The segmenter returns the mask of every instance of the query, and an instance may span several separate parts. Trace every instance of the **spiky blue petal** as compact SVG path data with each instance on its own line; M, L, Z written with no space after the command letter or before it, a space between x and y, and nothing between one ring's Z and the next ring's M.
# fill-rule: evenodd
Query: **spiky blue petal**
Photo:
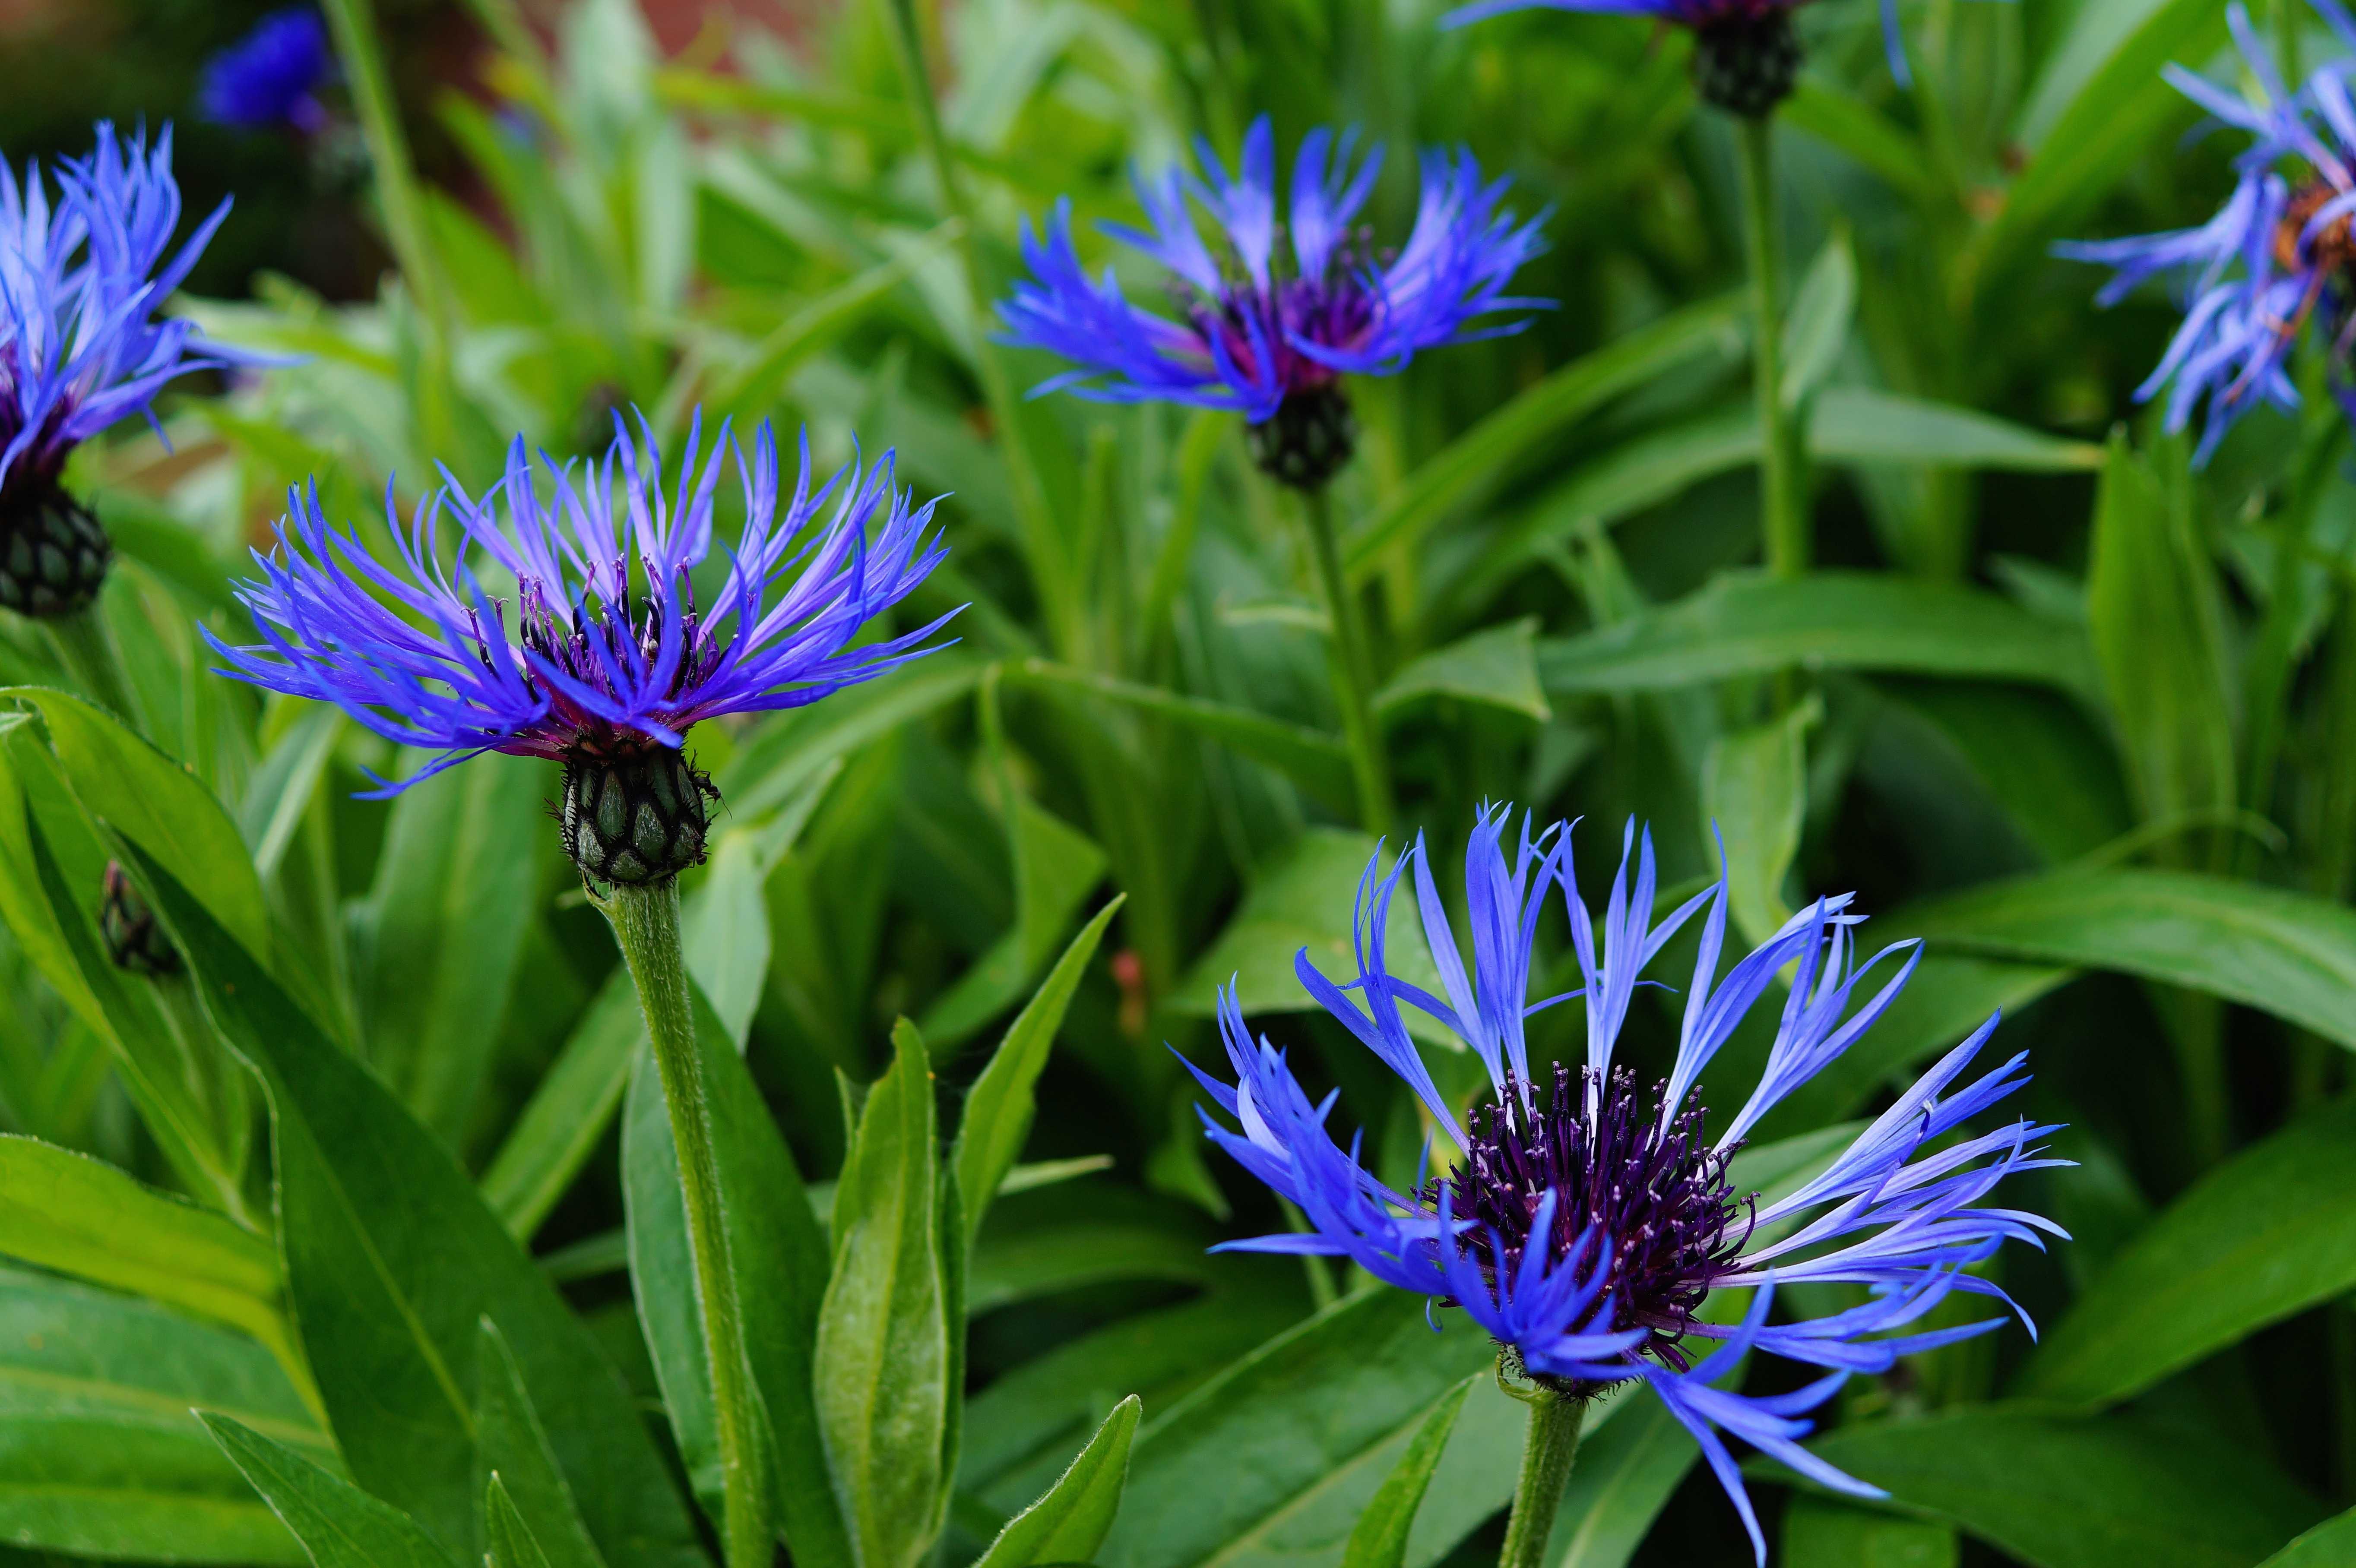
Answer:
M334 60L325 27L316 10L306 5L288 7L265 16L241 38L213 55L205 65L199 89L198 106L208 121L241 129L259 130L284 124L313 132L325 123L325 113L315 94L333 71Z

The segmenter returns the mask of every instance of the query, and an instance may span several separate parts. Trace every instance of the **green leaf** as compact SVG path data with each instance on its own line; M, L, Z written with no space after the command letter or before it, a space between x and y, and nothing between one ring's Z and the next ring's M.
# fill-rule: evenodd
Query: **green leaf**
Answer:
M2123 432L2113 438L2095 507L2087 592L2090 627L2131 786L2146 823L2197 813L2220 814L2233 806L2235 760L2221 609L2214 571L2193 532L2188 485L2168 485L2128 449Z
M1806 132L1844 153L1903 194L1919 201L1939 199L1946 191L1919 140L1866 103L1814 75L1804 75L1777 111L1781 124Z
M2198 990L2273 1014L2356 1049L2356 912L2305 894L2191 872L2121 869L2092 871L2070 869L1985 884L1890 916L1890 926L1952 949L2046 964L2114 970Z
M1729 573L1685 600L1587 634L1539 644L1539 669L1546 690L1556 696L1675 688L1800 666L1813 670L1858 669L2027 682L2091 693L2097 680L2083 631L2040 619L1989 592L1879 573L1825 571L1796 581L1780 581L1752 572Z
M500 1476L494 1473L487 1484L485 1507L487 1568L552 1568L509 1493Z
M1011 841L1014 870L1016 922L926 1012L918 1026L939 1058L945 1058L1014 1002L1048 962L1083 902L1103 879L1106 862L1102 850L1087 837L1018 794Z
M1778 394L1784 408L1796 411L1832 369L1847 342L1857 303L1858 277L1853 246L1846 224L1837 224L1800 283L1783 329L1783 368Z
M495 1323L487 1318L481 1324L477 1367L477 1392L475 1429L479 1462L487 1479L485 1540L497 1545L497 1500L517 1514L535 1553L556 1568L605 1568L604 1559L588 1532L510 1352Z
M0 1539L26 1547L127 1560L294 1565L304 1561L300 1548L220 1452L190 1413L192 1404L230 1412L331 1463L333 1448L271 1358L244 1338L154 1306L27 1272L0 1268Z
M1351 920L1359 881L1376 851L1376 840L1363 833L1320 827L1304 832L1289 850L1269 861L1211 948L1194 965L1168 999L1173 1009L1200 1017L1215 1013L1218 990L1233 980L1245 1014L1315 1010L1315 1003L1295 976L1295 954L1305 947L1312 962L1329 974L1344 968L1355 975ZM1440 983L1409 899L1394 899L1387 932L1387 955L1393 975L1438 993Z
M1344 541L1344 566L1360 576L1395 542L1418 539L1474 493L1568 426L1667 373L1709 358L1732 363L1742 351L1749 304L1738 293L1687 306L1559 368L1527 389L1416 468L1405 485Z
M270 1088L277 1155L281 1239L290 1296L337 1442L356 1477L471 1558L479 1509L466 1373L473 1365L479 1321L487 1315L505 1333L590 1529L613 1568L685 1568L702 1560L688 1517L619 1378L577 1317L492 1214L446 1149L305 1014L164 868L127 841L123 854L180 950L212 1021L262 1073Z
M1439 1401L1383 1481L1352 1532L1342 1557L1342 1568L1403 1568L1410 1533L1419 1509L1469 1393L1481 1374L1475 1373Z
M1272 767L1325 803L1345 806L1355 796L1346 746L1331 735L1244 709L1033 658L1008 667L1008 679L1085 694L1161 718L1222 743L1243 756Z
M456 1560L411 1518L278 1443L229 1417L207 1413L199 1416L220 1446L302 1543L315 1568L455 1568Z
M1068 1008L1109 923L1125 901L1116 895L1072 941L1027 1005L1010 1025L998 1048L968 1094L951 1156L965 1205L966 1243L969 1247L980 1231L991 1201L1015 1164L1030 1129L1035 1107L1034 1087Z
M1784 899L1784 883L1798 851L1806 806L1806 733L1823 718L1821 700L1814 696L1781 718L1755 727L1721 735L1712 742L1702 765L1701 794L1705 841L1719 844L1726 857L1729 904L1739 932L1754 944L1767 942L1793 912Z
M2077 1405L2106 1404L2130 1396L2260 1328L2356 1286L2356 1103L2342 1103L2317 1112L2238 1154L2205 1176L2140 1232L2043 1339L2016 1379L2016 1393Z
M1826 387L1814 400L1807 432L1810 454L1826 462L1915 464L2031 473L2082 472L2102 466L2104 449L2092 443L2061 439L1969 409L1861 387Z
M1814 1453L1855 1477L1887 1489L1892 1505L1925 1518L1944 1520L2036 1568L2246 1568L2322 1514L2316 1502L2245 1445L2225 1442L2201 1426L2165 1427L2118 1417L2072 1417L2033 1407L1989 1405L1955 1408L1915 1420L1848 1426L1808 1445Z
M2356 1559L2356 1509L2351 1509L2305 1532L2260 1564L2258 1568L2336 1568Z
M973 1568L1031 1568L1034 1564L1082 1563L1090 1561L1115 1522L1128 1471L1130 1450L1142 1406L1132 1394L1120 1402L1057 1482L1030 1508L1011 1520Z
M838 1568L853 1561L830 1476L815 1405L812 1360L819 1309L829 1267L829 1245L792 1157L746 1067L700 987L690 987L722 1191L753 1198L725 1202L723 1211L739 1301L744 1304L745 1352L766 1412L779 1522L798 1563L812 1568ZM630 1271L641 1324L679 1448L697 1494L717 1519L722 1488L719 1447L673 1133L660 1079L648 1052L641 1051L630 1087L622 1152Z
M1954 1531L1944 1524L1895 1515L1848 1502L1804 1495L1794 1497L1785 1510L1782 1529L1781 1561L1808 1568L1958 1568L1961 1546Z
M1304 1546L1337 1547L1435 1403L1494 1360L1494 1346L1459 1322L1434 1336L1420 1298L1393 1290L1371 1290L1346 1299L1258 1349L1146 1425L1138 1440L1121 1519L1098 1557L1103 1568L1176 1568L1182 1564L1239 1564ZM1511 1483L1509 1464L1487 1507L1500 1506Z
M1214 1238L1174 1232L1166 1226L1113 1220L1077 1219L1058 1224L982 1235L972 1257L969 1307L976 1315L1039 1296L1117 1280L1156 1280L1185 1285L1204 1284L1211 1267L1205 1251Z
M1569 1486L1549 1541L1547 1561L1554 1568L1623 1568L1700 1454L1697 1445L1657 1397L1622 1396L1608 1424L1583 1436Z
M908 1568L923 1557L938 1529L949 1478L941 1470L942 1446L949 1420L950 1339L962 1326L948 1324L937 1228L937 1162L932 1076L922 1039L905 1019L894 1029L894 1064L870 1092L838 1185L833 1221L833 1264L816 1333L817 1410L835 1486L862 1568Z
M283 1276L273 1243L218 1214L145 1186L112 1166L28 1138L0 1135L0 1252L56 1271L137 1294L241 1328L294 1365L286 1323L277 1305Z
M682 912L682 939L691 973L739 1053L744 1050L759 1001L771 955L771 933L762 886L771 864L754 832L739 829L721 835L689 908Z
M1538 681L1535 653L1536 617L1526 617L1475 633L1450 645L1421 655L1400 668L1374 699L1376 709L1387 714L1420 696L1445 696L1502 708L1546 723L1552 716Z
M370 1061L418 1117L455 1146L466 1131L505 1020L552 834L545 816L554 774L547 765L503 758L487 766L452 769L405 790L392 804L375 882L355 922L355 982Z

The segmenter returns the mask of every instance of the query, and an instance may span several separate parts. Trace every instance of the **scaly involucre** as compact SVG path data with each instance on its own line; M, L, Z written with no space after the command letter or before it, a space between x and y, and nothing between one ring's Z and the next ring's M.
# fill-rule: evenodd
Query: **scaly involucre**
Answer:
M1060 202L1043 237L1025 224L1023 252L1033 275L999 306L1008 343L1053 352L1076 367L1040 386L1108 401L1162 400L1241 411L1254 424L1270 420L1287 395L1326 386L1343 372L1388 376L1428 347L1520 330L1521 321L1475 327L1476 318L1548 304L1504 293L1515 272L1543 248L1537 219L1520 225L1500 205L1506 181L1484 183L1469 151L1424 153L1418 218L1404 247L1385 261L1353 229L1380 166L1379 152L1354 161L1355 132L1312 131L1302 141L1280 224L1272 129L1264 116L1252 124L1233 177L1206 144L1198 144L1204 176L1177 170L1135 182L1152 231L1107 223L1102 229L1165 267L1178 319L1130 304L1108 268L1098 281L1087 276L1072 240L1069 200ZM1197 208L1213 223L1209 242L1196 224Z
M1742 1517L1764 1563L1764 1539L1722 1434L1732 1434L1828 1487L1878 1496L1798 1446L1813 1410L1851 1373L1886 1371L1898 1357L1995 1329L2002 1318L1901 1334L1957 1289L2004 1299L1998 1287L1967 1271L2008 1241L2062 1233L2043 1218L1985 1202L2005 1176L2049 1165L2037 1142L2056 1128L2019 1122L1973 1132L1966 1125L2025 1083L2020 1055L1966 1084L1959 1082L1996 1026L1994 1019L1939 1061L1828 1163L1771 1202L1733 1188L1728 1164L1761 1117L1848 1049L1892 1005L1920 954L1916 946L1853 1008L1861 983L1900 947L1855 965L1849 897L1820 899L1720 976L1729 906L1723 880L1655 923L1656 876L1649 834L1637 845L1633 823L1600 921L1577 891L1568 824L1505 850L1506 808L1484 811L1467 847L1465 886L1472 962L1468 971L1421 839L1384 876L1379 853L1365 872L1355 914L1357 975L1343 985L1298 955L1295 971L1312 997L1406 1083L1437 1132L1461 1151L1444 1174L1397 1189L1368 1170L1357 1134L1343 1147L1331 1126L1338 1092L1312 1101L1275 1046L1248 1032L1232 987L1222 997L1218 1019L1234 1083L1194 1071L1227 1123L1205 1113L1210 1137L1307 1218L1309 1230L1229 1243L1239 1250L1344 1256L1387 1283L1458 1307L1533 1373L1574 1394L1642 1379L1692 1434ZM1613 1055L1642 973L1697 913L1704 915L1674 1067L1647 1094ZM1791 982L1760 1083L1714 1137L1705 1133L1697 1077L1788 968ZM1438 1087L1406 1025L1408 1008L1459 1038L1484 1068L1489 1084L1465 1122ZM1533 950L1544 905L1560 891L1583 986L1569 996L1530 1000ZM1584 1000L1586 1062L1533 1073L1523 1029L1527 1016L1574 997ZM1395 891L1408 867L1440 996L1402 978L1386 940ZM1711 1386L1756 1349L1826 1371L1794 1392L1758 1397ZM1863 1286L1859 1306L1770 1326L1774 1286L1799 1280ZM1700 1313L1714 1291L1751 1290L1746 1312Z
M478 499L450 478L402 524L388 485L389 561L323 517L316 486L291 493L273 552L254 555L263 575L238 587L265 642L234 647L207 635L233 676L264 688L336 704L380 736L444 754L385 795L483 751L573 760L679 747L691 724L721 715L798 707L912 660L948 616L901 635L859 644L866 624L912 592L944 555L929 503L895 487L893 453L864 469L855 461L814 491L806 438L793 492L780 497L777 446L765 421L748 455L725 432L704 452L699 413L669 489L650 429L631 436L617 416L616 442L600 461L559 466L543 453L536 470L519 436L510 449L504 476ZM731 457L741 486L744 527L709 608L699 610L691 577L711 556L723 457ZM445 520L457 526L452 559L442 556Z

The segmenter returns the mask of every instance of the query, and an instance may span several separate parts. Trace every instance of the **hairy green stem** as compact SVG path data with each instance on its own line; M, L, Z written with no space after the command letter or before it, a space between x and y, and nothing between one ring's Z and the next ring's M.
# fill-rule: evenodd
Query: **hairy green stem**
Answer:
M637 987L666 1097L676 1147L712 1393L723 1488L723 1542L727 1568L767 1568L775 1555L764 1432L744 1345L744 1322L724 1223L710 1108L693 1029L680 922L680 902L675 878L654 885L616 887L602 902Z
M1762 118L1737 122L1745 249L1755 316L1753 353L1754 395L1762 440L1761 480L1762 550L1771 573L1779 578L1796 578L1808 569L1812 547L1798 485L1798 451L1793 421L1782 396L1783 265L1775 217L1774 183L1772 158L1772 120Z
M144 714L135 705L119 647L106 624L100 601L70 614L42 619L40 623L67 674L86 696L112 713L130 728L145 735L146 729Z
M1349 585L1341 560L1329 494L1323 488L1303 493L1304 511L1313 560L1331 623L1332 668L1359 798L1361 827L1378 835L1393 827L1394 803L1383 738L1372 707L1373 667L1358 602Z
M1546 1548L1576 1459L1587 1402L1584 1397L1566 1396L1540 1387L1528 1391L1510 1390L1528 1406L1528 1423L1521 1467L1498 1568L1542 1568Z

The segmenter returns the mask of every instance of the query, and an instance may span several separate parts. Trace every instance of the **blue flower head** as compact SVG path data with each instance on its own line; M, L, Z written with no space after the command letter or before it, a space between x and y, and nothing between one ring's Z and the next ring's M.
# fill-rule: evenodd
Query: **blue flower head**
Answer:
M1792 91L1803 58L1791 14L1808 0L1480 0L1453 9L1441 19L1443 27L1458 27L1510 12L1538 9L1644 16L1688 28L1696 37L1695 78L1703 100L1744 117L1762 118ZM1892 75L1902 88L1912 85L1899 27L1897 0L1879 0L1886 53Z
M0 606L39 615L67 613L85 605L102 582L110 548L94 517L59 487L67 459L76 446L128 416L145 414L166 384L191 371L269 360L198 338L192 323L157 316L228 213L227 199L174 249L182 205L171 168L172 139L168 126L150 144L143 132L125 139L101 122L92 154L44 169L29 160L19 174L0 159Z
M1506 181L1483 182L1470 152L1424 154L1418 219L1403 248L1377 254L1355 222L1379 171L1380 153L1355 159L1355 132L1312 131L1301 144L1280 219L1272 129L1264 116L1251 125L1234 176L1205 143L1200 177L1178 169L1136 184L1153 231L1108 224L1104 229L1165 267L1176 318L1131 305L1108 270L1097 281L1083 270L1072 240L1069 201L1060 202L1043 237L1025 224L1023 253L1033 275L998 306L1009 343L1058 354L1076 367L1039 387L1110 401L1161 400L1241 411L1252 426L1256 452L1279 477L1309 489L1321 486L1349 455L1353 435L1336 380L1342 374L1394 375L1423 348L1520 330L1520 321L1475 328L1478 318L1547 303L1505 296L1504 290L1521 265L1542 249L1537 220L1519 224L1500 205ZM1206 242L1196 210L1211 219L1214 233Z
M232 676L271 689L336 704L376 734L443 755L384 795L484 751L605 765L678 757L688 729L715 716L798 707L906 663L948 617L896 637L858 643L869 621L914 592L945 553L931 525L935 507L895 488L892 453L863 470L856 462L814 490L806 440L795 487L781 496L777 446L765 421L748 455L725 432L705 452L699 415L670 484L650 431L623 427L601 461L560 466L543 453L536 470L520 437L511 446L503 477L478 499L450 479L402 525L387 487L389 560L322 517L316 487L293 493L275 551L255 557L262 575L238 586L264 642L233 647L207 634ZM722 571L713 557L715 502L725 457L742 489L744 528ZM692 576L709 564L721 580L707 606L699 607Z
M2199 415L2203 428L2194 461L2204 464L2233 423L2261 402L2293 409L2301 400L2286 368L2292 347L2311 320L2329 336L2336 388L2344 405L2352 401L2340 375L2356 327L2350 297L2356 284L2356 112L2346 80L2356 61L2340 60L2319 70L2295 94L2287 89L2239 0L2227 7L2229 25L2261 97L2254 103L2172 63L2163 68L2169 81L2221 122L2250 134L2251 144L2237 156L2234 191L2212 219L2194 229L2103 241L2058 243L2055 254L2117 269L2096 300L2112 305L2155 274L2178 283L2184 303L2182 321L2157 367L2135 394L2144 401L2167 389L2166 427L2180 432ZM2356 49L2356 26L2332 0L2312 1L2342 41Z
M1403 1080L1459 1156L1443 1174L1400 1191L1382 1183L1331 1127L1336 1095L1312 1101L1276 1047L1248 1033L1232 988L1222 997L1219 1021L1234 1083L1194 1072L1227 1121L1204 1115L1212 1139L1308 1218L1310 1231L1229 1243L1241 1250L1344 1256L1385 1282L1459 1308L1535 1378L1573 1396L1641 1380L1696 1438L1764 1559L1763 1537L1722 1434L1732 1434L1830 1488L1878 1496L1796 1445L1813 1410L1850 1373L1885 1371L1898 1356L1993 1330L2001 1319L1902 1333L1956 1289L2003 1298L1998 1286L1965 1271L2009 1240L2062 1233L2041 1217L1987 1204L2005 1176L2049 1165L2036 1141L2056 1129L2022 1122L1976 1134L1965 1125L2025 1083L2020 1056L1967 1083L1961 1079L1996 1024L1994 1019L1947 1054L1810 1179L1770 1203L1731 1186L1729 1161L1764 1115L1839 1055L1890 1008L1920 956L1914 944L1855 1008L1868 978L1901 948L1856 964L1848 896L1820 900L1720 975L1729 906L1723 880L1655 922L1653 847L1630 834L1601 920L1581 898L1570 868L1569 826L1506 848L1507 810L1483 813L1468 845L1465 889L1472 961L1468 970L1420 838L1386 876L1370 862L1357 901L1357 976L1337 985L1299 955L1295 970L1312 997ZM1697 913L1703 921L1674 1065L1647 1093L1613 1053L1640 976ZM1714 1138L1705 1129L1697 1078L1787 969L1791 979L1761 1082ZM1485 1067L1489 1088L1464 1122L1436 1085L1405 1025L1408 1008L1455 1034ZM1529 1000L1533 945L1545 904L1559 890L1584 985L1568 997ZM1396 976L1384 943L1391 901L1410 864L1426 942L1442 985L1438 997ZM1533 1071L1523 1029L1527 1016L1573 997L1584 1002L1586 1061ZM1712 1386L1754 1349L1825 1370L1799 1392L1762 1398ZM1797 1280L1861 1285L1861 1303L1827 1315L1770 1325L1775 1285ZM1740 1321L1705 1321L1703 1302L1721 1289L1752 1292Z
M244 130L263 130L284 123L311 133L326 126L326 112L314 94L333 71L333 59L325 27L316 11L308 5L296 5L272 13L257 23L244 37L213 55L206 64L199 90L199 108L207 120Z

